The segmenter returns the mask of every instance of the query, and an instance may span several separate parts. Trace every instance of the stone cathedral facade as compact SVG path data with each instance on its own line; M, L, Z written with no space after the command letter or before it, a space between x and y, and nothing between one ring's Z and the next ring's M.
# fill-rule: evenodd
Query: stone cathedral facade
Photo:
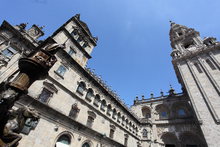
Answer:
M152 94L150 98L136 98L132 107L128 108L112 90L92 71L86 67L87 62L91 57L91 53L97 42L97 38L92 35L86 23L81 20L78 14L68 20L49 37L43 41L37 39L45 34L40 26L34 25L30 28L26 30L26 24L22 24L13 26L5 20L0 27L0 83L10 82L18 72L18 59L22 57L28 56L38 47L42 44L49 44L51 41L56 43L65 45L65 49L59 51L56 55L58 60L49 72L49 76L44 80L37 81L29 88L29 92L21 97L20 101L16 103L15 109L22 105L26 105L34 108L42 115L38 122L27 119L22 132L23 137L18 146L23 147L29 146L34 147L124 147L214 147L220 146L220 84L220 43L215 38L211 37L202 39L197 31L191 28L171 22L170 37L172 50L171 55L174 68L179 82L183 88L183 93L178 93L171 87L167 96L162 91L160 97L154 97Z

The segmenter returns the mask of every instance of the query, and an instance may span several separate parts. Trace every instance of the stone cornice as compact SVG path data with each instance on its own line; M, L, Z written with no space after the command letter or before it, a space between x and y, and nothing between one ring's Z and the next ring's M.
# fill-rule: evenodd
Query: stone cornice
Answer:
M108 137L103 135L103 134L96 131L74 120L60 112L54 109L46 104L42 103L39 101L27 95L23 95L17 103L17 105L32 105L30 106L34 108L41 114L41 118L51 121L56 124L62 125L64 127L68 129L70 129L77 132L77 133L81 133L87 136L93 137L95 136L100 139L102 139L108 143L114 144L115 145L119 147L123 147L125 146ZM55 119L56 118L58 119Z
M24 36L24 35L20 33L22 32L20 32L11 25L6 21L4 20L1 26L0 27L1 29L5 29L4 28L9 30L13 32L13 33L17 35L16 37L20 38L25 44L26 42L27 47L31 47L33 49L38 46L38 44L36 45L34 44L29 40L25 37Z
M64 26L63 31L64 31L67 36L68 34L68 38L70 38L73 43L74 41L74 43L78 48L88 59L93 58L89 55L91 54L88 54L85 50L73 37L65 28Z
M81 24L79 20L74 16L75 17L70 18L77 23L81 28L83 32L84 33L89 36L90 41L92 42L94 46L98 45L95 43L97 43L94 38L94 37L90 35L87 31L86 29L85 31L85 29Z
M110 100L115 100L116 103L120 105L118 106L122 108L127 112L127 114L131 116L134 120L135 121L139 123L140 122L138 117L133 114L130 109L123 105L122 102L121 102L107 90L90 74L92 73L90 73L80 65L72 58L71 57L70 55L65 52L67 51L61 50L57 53L59 54L65 58L65 59L69 61L69 62L66 63L71 66L79 72L95 85L102 90L99 91L102 91L105 95L109 95L112 99Z
M207 53L213 50L220 49L220 44L219 42L211 46L206 47L206 46L197 47L197 49L192 51L185 51L184 53L180 54L180 56L175 58L175 59L172 60L172 62L175 66L178 62L183 61L185 61L186 60L194 57L201 54Z

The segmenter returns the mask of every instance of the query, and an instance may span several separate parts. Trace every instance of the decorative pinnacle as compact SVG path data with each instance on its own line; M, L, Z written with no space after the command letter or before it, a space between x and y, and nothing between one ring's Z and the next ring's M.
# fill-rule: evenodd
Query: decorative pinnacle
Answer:
M176 23L173 22L173 21L169 20L171 26Z
M164 91L163 93L162 88L160 93L162 97L163 95L164 97Z
M153 92L152 91L150 95L152 99L154 96Z

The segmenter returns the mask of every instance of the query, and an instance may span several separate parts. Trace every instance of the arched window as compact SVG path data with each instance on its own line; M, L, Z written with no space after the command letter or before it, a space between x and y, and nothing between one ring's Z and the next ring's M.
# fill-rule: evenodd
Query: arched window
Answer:
M169 116L169 111L168 107L162 104L161 104L157 106L156 105L156 110L159 115L159 119L167 119Z
M151 112L149 108L145 106L145 107L142 108L142 114L144 118L150 118L151 116Z
M116 119L116 115L117 115L116 109L113 109L113 113L112 118L115 119Z
M124 126L125 122L125 116L123 114L122 119L122 126Z
M129 122L129 129L131 132L132 128L132 122Z
M117 122L119 122L120 124L121 120L121 113L119 111L117 117Z
M100 100L100 96L97 94L95 97L93 104L98 107L99 107Z
M83 94L83 93L86 88L86 86L84 82L80 82L78 88L77 87L77 92L81 94L82 96Z
M174 118L192 117L191 116L191 108L187 102L177 102L173 103L173 104L171 108L172 116Z
M67 135L63 135L59 137L55 145L55 147L70 147L71 142L71 138Z
M111 115L112 108L110 104L107 106L107 114L110 115Z
M92 93L94 93L92 89L90 89L92 88L88 89L88 91L86 95L86 99L89 101L91 101L92 98L94 94Z
M106 101L104 100L101 101L101 105L100 109L103 111L105 111L106 105Z
M148 137L148 132L145 128L142 133L143 137Z
M186 116L186 113L184 109L180 108L177 112L179 117L180 115L181 117Z
M90 144L87 142L83 144L82 147L90 147Z
M126 118L125 123L126 128L128 128L128 118L127 120Z

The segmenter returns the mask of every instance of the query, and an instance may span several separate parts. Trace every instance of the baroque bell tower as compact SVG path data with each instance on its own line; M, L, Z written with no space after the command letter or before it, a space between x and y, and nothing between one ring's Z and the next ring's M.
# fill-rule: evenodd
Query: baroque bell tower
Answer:
M220 43L216 41L216 39L212 37L204 38L203 40L200 36L200 33L191 28L171 22L170 37L171 44L172 50L171 57L172 55L172 62L178 79L182 86L185 90L188 95L195 113L197 119L209 147L216 147L220 139Z

